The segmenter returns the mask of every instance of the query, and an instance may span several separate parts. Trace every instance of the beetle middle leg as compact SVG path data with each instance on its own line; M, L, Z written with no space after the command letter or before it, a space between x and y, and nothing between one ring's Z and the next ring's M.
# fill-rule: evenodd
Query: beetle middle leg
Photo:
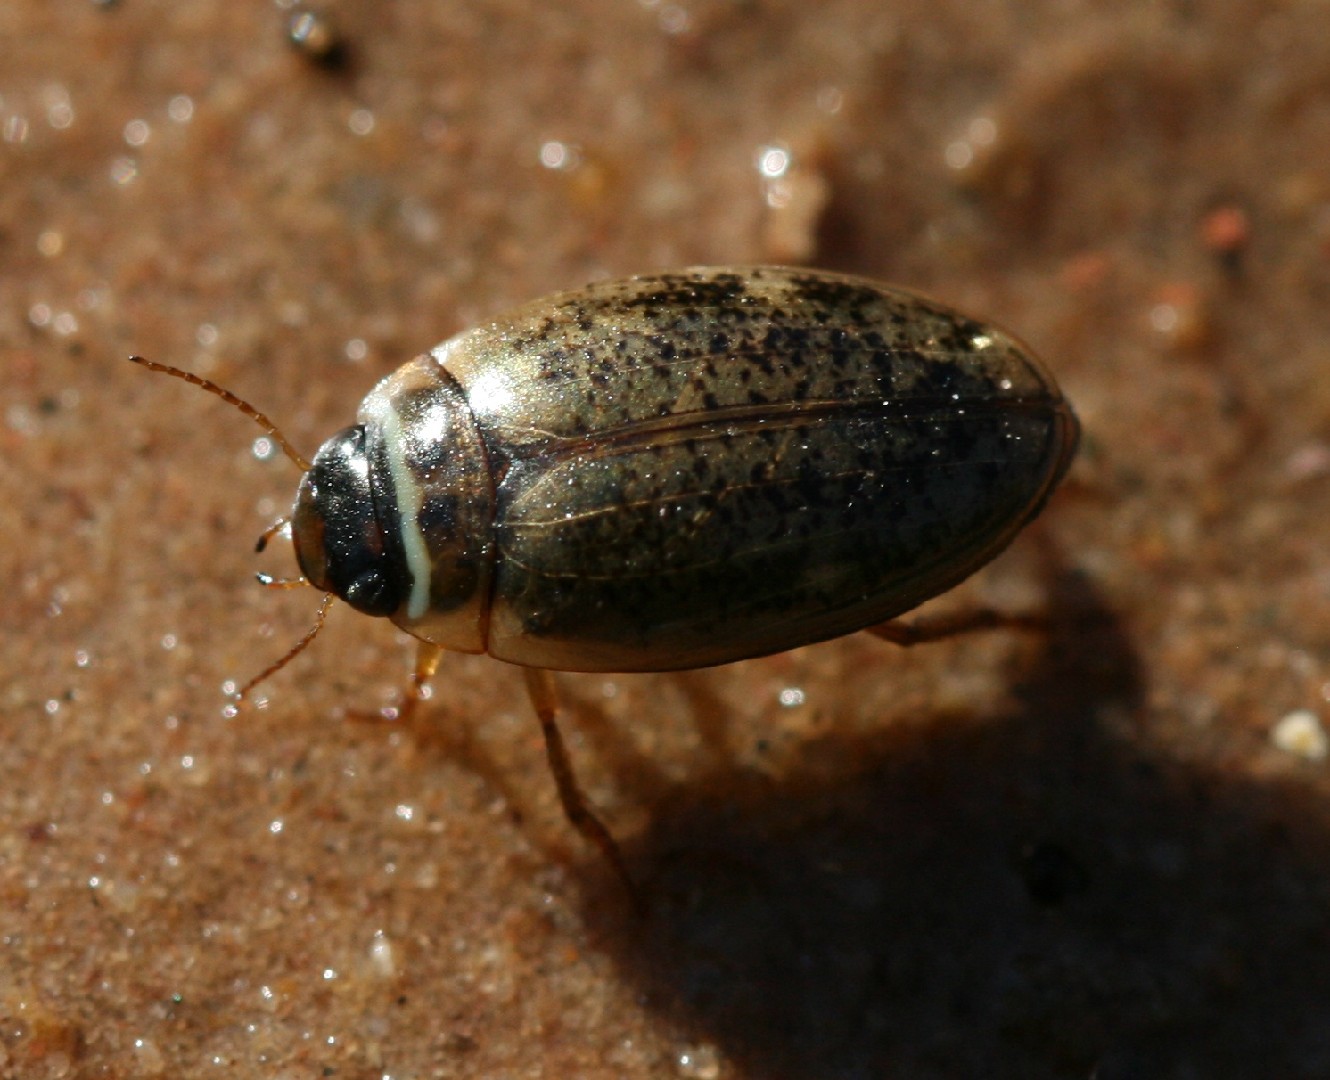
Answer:
M578 781L557 723L558 696L551 672L541 669L523 668L529 697L543 733L547 757L565 817L578 832L598 848L622 881L635 908L641 910L640 899L627 870L618 847L608 830L591 809ZM397 711L396 722L409 722L425 695L425 688L435 673L445 648L429 642L419 641L412 680Z
M426 695L426 688L434 675L445 650L443 646L422 640L418 642L416 662L411 681L397 710L395 720L400 723L410 723L420 702Z
M897 645L907 646L936 641L971 632L999 629L1015 629L1025 631L1040 631L1047 628L1047 619L1037 615L1020 615L989 608L977 608L906 621L896 620L865 628L865 632Z
M543 733L549 766L554 777L560 801L566 818L579 833L598 848L622 881L633 905L640 913L642 909L640 898L623 861L618 846L608 830L591 809L574 772L562 735L557 725L558 697L552 674L547 670L524 666L523 670L530 699Z

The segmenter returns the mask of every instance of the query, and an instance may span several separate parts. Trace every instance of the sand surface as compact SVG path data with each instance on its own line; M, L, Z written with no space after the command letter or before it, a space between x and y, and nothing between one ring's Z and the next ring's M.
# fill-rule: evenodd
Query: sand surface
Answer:
M1330 1076L1330 785L1321 732L1330 704L1330 13L1326 3L901 0L495 0L329 4L344 63L323 65L285 40L286 12L265 2L5 0L0 23L0 1076L372 1078L1161 1078ZM652 907L635 921L607 870L563 822L517 673L483 657L447 658L421 723L409 731L353 718L392 702L412 662L404 635L340 607L320 640L232 717L222 690L277 658L313 621L315 594L261 590L253 572L293 573L287 549L254 556L253 539L288 506L298 476L283 456L255 453L255 427L216 399L123 362L132 351L214 377L271 415L304 453L348 422L373 381L424 348L508 305L595 278L688 264L799 262L909 285L1011 327L1054 368L1086 426L1081 458L1036 528L938 610L985 603L1049 616L1047 634L993 633L902 652L863 636L683 676L563 677L573 757Z

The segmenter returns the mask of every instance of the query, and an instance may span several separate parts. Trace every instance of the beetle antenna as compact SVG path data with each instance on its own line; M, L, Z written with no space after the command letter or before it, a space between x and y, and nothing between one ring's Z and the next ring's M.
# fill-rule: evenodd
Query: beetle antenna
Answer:
M314 624L306 634L279 659L246 683L235 693L235 700L242 701L255 686L266 680L284 667L308 647L323 627L328 611L335 597L333 593L324 593Z
M137 355L128 356L129 361L151 370L172 376L197 386L219 397L259 424L284 452L289 459L303 472L309 472L310 463L298 453L276 426L267 416L233 393L208 379L172 366L149 360Z

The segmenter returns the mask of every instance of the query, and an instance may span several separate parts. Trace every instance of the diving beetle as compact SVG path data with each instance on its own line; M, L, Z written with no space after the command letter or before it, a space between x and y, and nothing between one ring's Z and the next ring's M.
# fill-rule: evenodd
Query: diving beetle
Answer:
M555 721L557 702L550 671L641 672L703 667L766 655L865 629L896 642L924 636L889 621L960 582L999 553L1040 510L1075 455L1079 423L1049 372L1012 335L919 296L860 278L800 269L755 266L694 269L599 283L535 302L452 338L385 377L362 402L355 424L335 433L307 463L263 414L206 379L134 356L132 361L215 392L258 422L303 471L293 509L259 544L288 524L302 579L326 594L316 625L288 654L242 689L241 695L290 660L314 637L334 596L367 615L385 617L419 640L415 673L402 710L414 708L445 650L487 654L523 668L565 814L628 881L615 844L582 795ZM1002 623L987 612L975 625Z

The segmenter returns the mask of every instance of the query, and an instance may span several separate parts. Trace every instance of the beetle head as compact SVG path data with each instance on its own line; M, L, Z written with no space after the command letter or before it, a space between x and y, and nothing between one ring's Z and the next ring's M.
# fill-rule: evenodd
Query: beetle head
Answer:
M394 558L389 533L377 514L363 424L343 429L323 443L300 484L292 517L292 537L297 559L305 578L318 589L335 594L360 612L376 616L390 616L401 606L411 588L400 558Z

